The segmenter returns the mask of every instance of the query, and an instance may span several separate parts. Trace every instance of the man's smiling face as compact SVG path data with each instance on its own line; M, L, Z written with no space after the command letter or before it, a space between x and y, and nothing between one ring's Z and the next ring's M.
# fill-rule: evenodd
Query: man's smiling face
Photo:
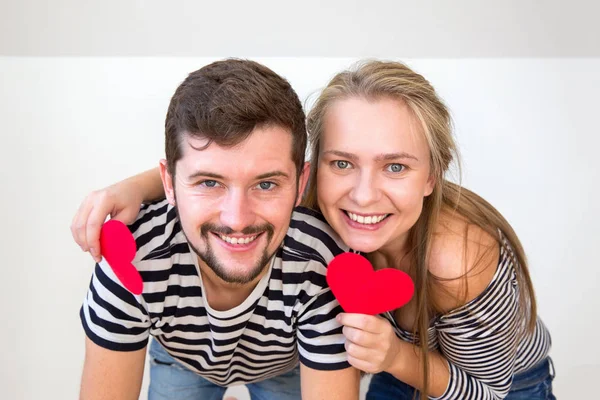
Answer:
M244 284L253 281L264 269L281 244L288 230L291 214L304 188L309 168L304 168L299 180L295 165L292 159L292 134L287 130L277 126L256 127L246 139L233 147L223 147L213 142L208 145L208 140L185 135L182 144L182 156L177 162L174 182L166 170L165 163L161 166L167 194L175 202L183 231L188 241L201 260L224 282ZM168 194L171 186L172 194Z

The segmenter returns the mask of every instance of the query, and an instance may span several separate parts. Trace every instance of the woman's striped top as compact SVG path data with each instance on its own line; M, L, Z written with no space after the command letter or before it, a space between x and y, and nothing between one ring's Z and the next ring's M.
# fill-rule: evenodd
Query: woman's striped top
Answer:
M539 318L532 334L519 335L524 324L519 309L519 292L512 247L505 237L501 235L500 257L496 272L486 289L477 297L463 306L434 319L428 331L429 349L440 351L449 361L450 379L446 392L441 396L433 399L446 400L471 400L504 399L509 392L513 377L517 373L525 371L545 358L549 352L551 340L548 330ZM385 317L394 325L397 336L406 341L418 343L417 337L413 333L401 329L395 322L391 313L386 313Z

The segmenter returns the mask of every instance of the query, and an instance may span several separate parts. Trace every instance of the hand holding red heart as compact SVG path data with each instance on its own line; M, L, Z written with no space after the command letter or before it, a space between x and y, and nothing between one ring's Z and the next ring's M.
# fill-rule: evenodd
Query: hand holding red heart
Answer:
M396 335L393 328L389 322L381 317L362 314L353 314L343 313L337 316L339 322L344 325L343 333L346 338L345 346L348 357L348 362L353 366L358 369L368 373L376 373L388 370L392 365L400 352L401 340Z
M338 321L344 326L343 333L347 340L345 344L349 363L360 370L370 373L376 373L387 370L391 367L400 351L403 342L397 337L391 324L386 320L375 315L385 312L394 310L406 304L411 299L414 292L414 285L410 277L402 271L389 268L375 271L367 259L357 254L351 253L342 253L334 258L327 267L327 281L333 293L346 313L339 314Z

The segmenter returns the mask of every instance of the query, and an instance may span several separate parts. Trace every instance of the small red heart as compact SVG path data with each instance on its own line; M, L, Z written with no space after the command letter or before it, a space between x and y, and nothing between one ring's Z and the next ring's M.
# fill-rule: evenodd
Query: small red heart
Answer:
M135 267L131 262L134 258L136 253L136 243L134 238L127 226L121 222L116 220L110 220L102 226L100 236L101 253L125 288L134 294L141 294L143 289L143 282L139 273Z
M337 256L328 264L326 279L333 293L345 312L375 315L385 312L394 310L406 304L411 299L414 292L414 285L409 275L402 271L391 268L387 268L375 271L369 261L364 257L354 253L347 252Z

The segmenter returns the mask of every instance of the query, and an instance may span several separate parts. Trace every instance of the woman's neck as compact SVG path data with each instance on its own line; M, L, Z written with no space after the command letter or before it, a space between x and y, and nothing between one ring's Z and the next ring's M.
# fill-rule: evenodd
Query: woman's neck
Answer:
M408 256L411 250L410 238L409 231L403 235L386 244L376 251L368 254L368 258L371 262L376 270L384 268L393 268L407 271L410 266L410 260Z

